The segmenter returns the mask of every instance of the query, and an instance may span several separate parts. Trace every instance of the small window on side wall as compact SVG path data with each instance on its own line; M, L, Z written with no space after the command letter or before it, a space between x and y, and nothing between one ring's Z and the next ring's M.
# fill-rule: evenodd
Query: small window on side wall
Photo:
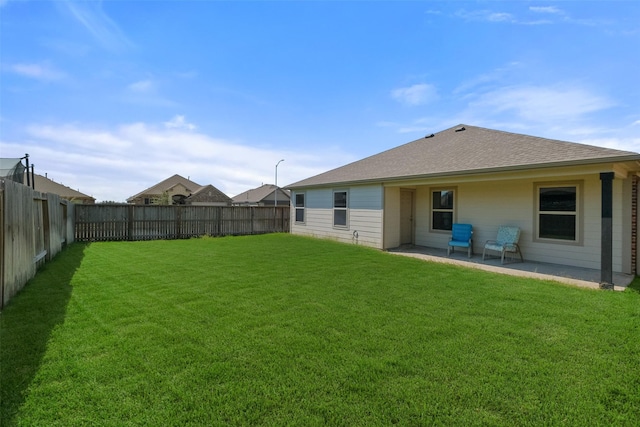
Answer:
M432 230L451 231L454 220L454 195L455 193L453 189L446 189L444 190L435 190L431 192L432 196L431 226Z
M295 193L295 222L300 223L305 222L305 193Z
M536 216L537 222L536 226L538 239L551 240L568 243L573 242L578 242L580 239L580 187L576 184L569 185L537 185L537 191Z
M333 196L333 225L337 227L347 227L348 223L348 196L347 191L334 191Z

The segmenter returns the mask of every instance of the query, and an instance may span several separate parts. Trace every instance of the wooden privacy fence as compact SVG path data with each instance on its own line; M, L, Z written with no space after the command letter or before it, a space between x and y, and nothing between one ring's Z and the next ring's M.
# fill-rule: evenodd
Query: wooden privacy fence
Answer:
M290 211L288 207L248 207L202 206L114 205L75 205L75 240L82 241L152 240L159 239L177 239L204 236L247 235L289 231L289 217Z
M61 251L64 245L73 241L73 204L53 194L37 192L25 185L8 180L2 179L0 183L0 309L34 276L38 268Z

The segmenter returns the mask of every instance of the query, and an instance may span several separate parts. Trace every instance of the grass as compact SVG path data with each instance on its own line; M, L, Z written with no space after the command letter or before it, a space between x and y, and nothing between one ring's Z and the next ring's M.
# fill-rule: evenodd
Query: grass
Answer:
M50 263L9 304L0 316L1 422L2 426L161 425L337 425L637 425L640 421L640 297L638 282L624 293L580 289L542 281L512 277L396 256L366 248L281 234L259 236L168 241L74 244Z

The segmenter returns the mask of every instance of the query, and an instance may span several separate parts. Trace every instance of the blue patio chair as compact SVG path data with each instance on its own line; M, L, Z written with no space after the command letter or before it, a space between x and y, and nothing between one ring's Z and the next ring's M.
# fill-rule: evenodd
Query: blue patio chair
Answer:
M473 233L471 224L461 224L457 223L452 225L452 234L451 239L448 244L448 256L455 251L455 247L460 247L467 248L468 253L468 257L471 258L473 252L472 237Z
M518 243L520 236L520 230L518 227L500 226L495 240L489 240L485 243L483 251L483 260L485 260L486 250L499 252L501 257L501 263L504 264L505 254L511 254L512 260L517 253L520 257L522 263L523 259Z

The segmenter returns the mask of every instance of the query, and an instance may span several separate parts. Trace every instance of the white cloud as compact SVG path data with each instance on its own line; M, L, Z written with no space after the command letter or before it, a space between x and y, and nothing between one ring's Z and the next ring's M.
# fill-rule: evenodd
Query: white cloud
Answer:
M143 123L130 123L111 128L100 128L67 124L48 125L34 124L27 128L24 138L16 142L1 140L3 152L29 153L32 163L36 165L36 173L47 174L55 180L94 197L99 201L113 200L123 202L129 197L174 174L180 174L202 185L212 184L228 195L233 196L252 188L275 181L275 164L282 158L286 159L278 168L278 185L286 185L350 162L357 159L337 148L323 147L315 152L308 150L304 153L279 149L252 147L236 141L225 140L194 131L185 119L178 115L170 121L159 125ZM177 124L182 126L166 126L167 123Z
M164 97L159 89L157 81L150 79L139 80L128 85L122 96L126 102L145 106L164 107L178 107L177 103Z
M637 152L640 152L640 137L636 138L623 138L614 136L614 137L591 138L587 138L576 141L585 144L599 146L613 149Z
M196 129L196 126L186 121L185 116L181 115L176 115L169 121L164 123L165 127L169 129L183 129L192 131Z
M395 89L391 91L391 97L397 101L412 106L425 104L437 99L437 91L434 85L424 83L418 84L408 87Z
M546 122L580 118L586 114L606 109L612 107L615 103L606 97L592 93L584 88L560 85L554 86L525 86L514 86L502 88L484 93L476 100L468 104L475 109L483 109L489 111L493 114L509 112L522 119L535 122Z
M554 6L530 6L529 9L530 11L538 13L555 14L564 14L564 12L558 8Z
M146 93L155 91L155 85L153 81L149 80L143 80L132 83L127 87L129 91L140 93Z
M488 13L485 18L489 21L494 22L511 22L515 21L512 15L508 13L498 12L494 12L492 13Z
M422 133L429 132L431 128L430 128L423 126L407 126L403 127L399 127L397 131L402 134L405 133Z
M640 122L635 115L614 126L604 118L609 113L609 109L620 107L617 102L605 94L578 82L566 82L546 85L523 84L519 85L497 86L501 80L511 80L509 70L512 64L488 73L463 84L453 92L453 99L446 99L435 108L420 112L423 116L399 122L379 122L379 126L385 124L394 128L396 132L414 137L439 131L461 123L544 137L608 147L636 152L640 152ZM512 67L523 68L518 64L514 63Z
M455 15L468 21L480 21L497 23L501 23L505 22L510 23L516 22L516 20L512 14L504 12L495 12L488 10L479 10L473 11L459 10Z
M64 74L48 64L20 63L14 64L7 67L11 72L27 77L39 80L48 81L58 80L64 77Z
M455 94L462 94L473 89L497 82L504 82L504 80L508 78L516 72L522 69L525 65L519 62L515 61L490 71L463 82L452 92Z
M27 128L28 134L32 137L51 142L55 144L64 144L66 148L71 148L78 149L86 153L97 147L115 153L121 152L130 148L134 145L134 141L120 138L105 130L96 130L90 132L72 125L65 124L60 126L44 125L32 125Z
M78 22L105 48L111 51L122 51L131 48L133 45L124 34L119 27L102 9L102 1L63 1L55 3L60 7L64 8L71 13L74 19Z
M507 12L499 12L488 10L477 10L473 11L459 10L454 15L467 21L483 22L494 23L502 23L522 25L542 25L551 23L552 22L546 19L538 20L525 20L518 17L517 16Z

